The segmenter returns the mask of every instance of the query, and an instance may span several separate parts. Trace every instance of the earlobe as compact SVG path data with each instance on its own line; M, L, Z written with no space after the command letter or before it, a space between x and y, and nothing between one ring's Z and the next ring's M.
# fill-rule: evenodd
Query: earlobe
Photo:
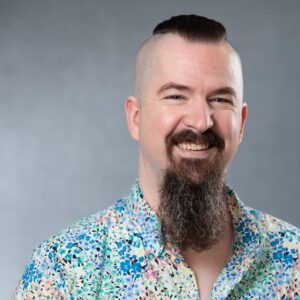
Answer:
M139 115L140 105L137 99L133 96L129 96L125 101L125 105L124 105L127 122L128 129L132 138L138 141L139 139Z
M247 103L243 103L241 114L241 121L239 137L239 142L241 143L242 141L244 129L247 117L248 112L248 108Z

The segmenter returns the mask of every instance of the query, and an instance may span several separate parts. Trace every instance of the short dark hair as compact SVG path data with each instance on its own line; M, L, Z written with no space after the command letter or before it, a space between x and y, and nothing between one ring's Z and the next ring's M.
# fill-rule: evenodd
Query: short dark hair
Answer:
M153 31L153 35L159 34L163 34L172 33L177 34L186 39L190 41L200 41L219 42L227 40L226 31L225 27L219 22L202 16L194 15L177 15L179 16L174 16L169 19L164 21L160 23L155 27Z

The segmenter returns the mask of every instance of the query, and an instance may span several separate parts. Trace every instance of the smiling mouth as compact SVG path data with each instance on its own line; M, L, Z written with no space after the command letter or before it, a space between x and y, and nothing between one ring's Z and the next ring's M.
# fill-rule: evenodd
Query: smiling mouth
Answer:
M176 145L181 149L185 150L198 151L203 151L208 149L211 148L211 145L207 144L203 144L187 143L180 143Z

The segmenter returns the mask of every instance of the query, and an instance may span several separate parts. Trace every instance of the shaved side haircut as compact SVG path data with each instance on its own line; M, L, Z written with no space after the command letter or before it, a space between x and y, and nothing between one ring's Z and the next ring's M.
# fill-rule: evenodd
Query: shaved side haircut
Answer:
M167 34L175 34L190 42L197 42L218 43L227 42L234 48L231 43L228 42L225 27L219 22L202 16L192 15L178 15L180 16L175 16L158 24L154 29L151 36L142 44L137 53L135 73L135 94L138 100L143 99L143 95L144 87L147 83L148 77L151 72L151 68L154 62L153 57L156 45L163 36Z

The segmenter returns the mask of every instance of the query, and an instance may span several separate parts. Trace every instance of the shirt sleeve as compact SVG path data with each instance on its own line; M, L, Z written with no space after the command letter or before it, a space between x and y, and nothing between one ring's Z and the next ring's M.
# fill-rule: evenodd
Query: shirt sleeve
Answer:
M12 299L15 300L28 299L67 299L67 285L66 274L63 262L57 256L53 248L40 246L34 251L30 261L27 266Z

